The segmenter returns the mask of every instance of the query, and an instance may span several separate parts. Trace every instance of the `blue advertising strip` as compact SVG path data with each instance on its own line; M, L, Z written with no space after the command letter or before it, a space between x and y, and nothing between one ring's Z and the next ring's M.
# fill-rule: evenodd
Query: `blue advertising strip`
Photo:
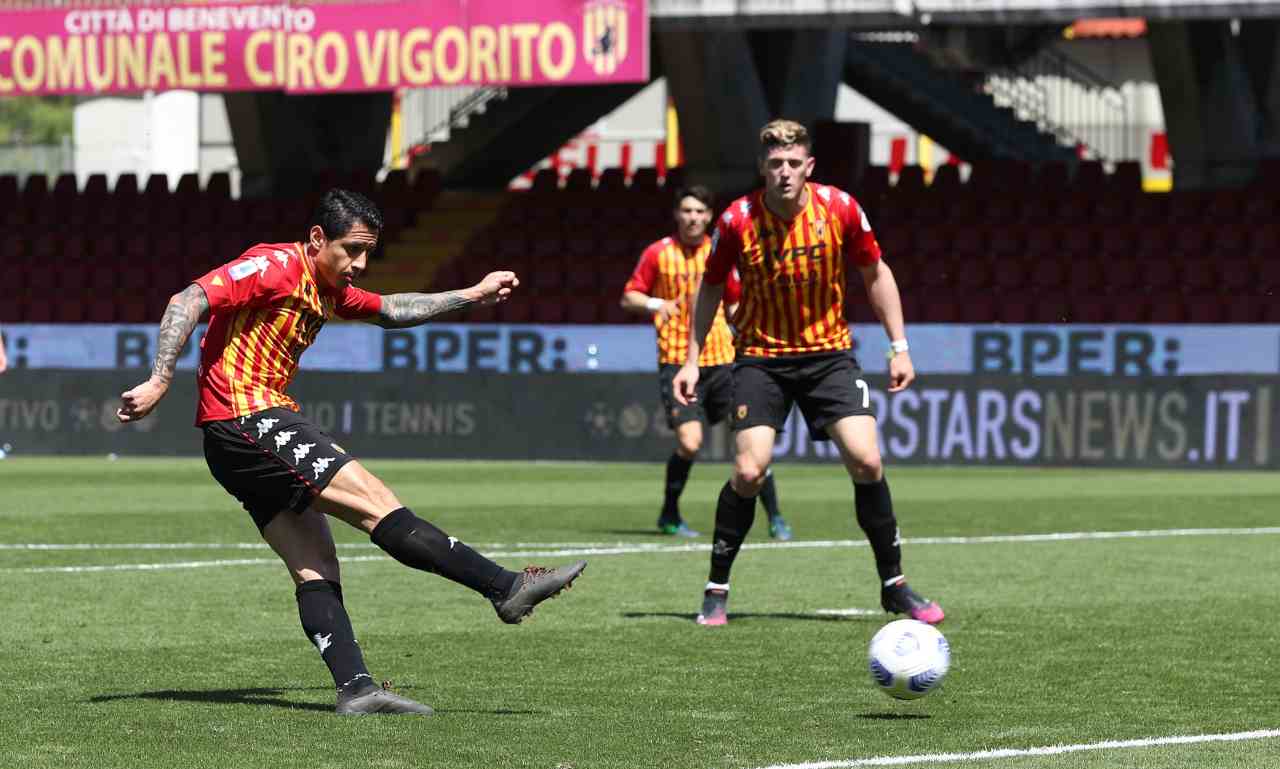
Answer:
M913 363L921 374L1064 375L1168 376L1210 374L1280 374L1280 325L977 325L921 324L908 327ZM344 372L499 373L624 373L653 371L656 366L656 338L650 325L563 325L431 324L413 329L387 330L365 324L335 323L324 329L301 363L304 370ZM16 324L3 327L12 367L115 370L149 367L153 358L158 325L48 324ZM865 372L884 373L887 341L881 328L854 326L855 349ZM195 369L201 326L178 362L179 369Z
M935 375L899 393L884 393L884 376L867 376L884 458L890 464L1280 469L1280 382L1273 376L1221 375L1166 377ZM291 391L307 417L355 455L373 457L665 461L674 443L653 373L633 374L493 376L404 372L379 373L316 372L300 377ZM17 370L0 377L0 441L13 454L200 455L202 437L192 426L196 392L192 375L180 376L156 411L145 420L124 426L114 418L121 392L137 383L138 371ZM795 415L777 437L775 456L781 461L839 463L833 444L813 441ZM708 436L705 459L726 459L730 444L721 425Z

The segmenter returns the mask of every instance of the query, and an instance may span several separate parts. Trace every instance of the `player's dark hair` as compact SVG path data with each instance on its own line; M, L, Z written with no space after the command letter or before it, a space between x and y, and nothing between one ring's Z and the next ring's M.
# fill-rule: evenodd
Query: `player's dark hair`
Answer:
M359 193L338 188L334 188L327 191L320 200L312 217L312 224L319 225L328 240L335 240L345 235L358 223L376 233L380 233L383 226L382 216L377 207L370 199Z
M711 191L708 187L701 185L693 185L679 188L676 192L673 202L673 208L678 209L683 201L686 197L692 197L706 206L709 210L713 208L713 195Z

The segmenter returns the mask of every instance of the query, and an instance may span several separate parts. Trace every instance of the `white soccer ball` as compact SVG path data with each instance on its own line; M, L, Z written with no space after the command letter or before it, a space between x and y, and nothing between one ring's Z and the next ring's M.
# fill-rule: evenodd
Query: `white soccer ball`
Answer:
M944 636L933 626L916 620L900 619L889 623L879 630L869 644L869 668L872 679L880 690L897 699L908 700L921 698L938 687L948 671L950 663L950 647Z

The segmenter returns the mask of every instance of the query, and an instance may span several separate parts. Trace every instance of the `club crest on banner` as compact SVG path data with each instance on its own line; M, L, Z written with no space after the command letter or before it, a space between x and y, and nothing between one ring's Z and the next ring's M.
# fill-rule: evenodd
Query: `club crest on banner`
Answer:
M617 0L592 0L584 4L583 11L582 46L584 57L598 75L612 74L626 59L628 52L628 17L626 4Z

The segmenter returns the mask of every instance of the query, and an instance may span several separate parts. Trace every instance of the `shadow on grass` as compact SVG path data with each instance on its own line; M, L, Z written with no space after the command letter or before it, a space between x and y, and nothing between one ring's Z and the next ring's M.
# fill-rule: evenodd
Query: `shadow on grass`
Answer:
M757 613L753 612L730 612L727 617L732 621L767 620L811 621L828 622L845 622L874 619L879 619L872 617L794 612ZM629 619L662 618L680 619L692 622L696 619L697 613L661 612L624 612L621 616Z
M186 702L241 705L257 705L309 711L332 713L334 709L333 705L291 700L281 696L288 692L322 691L333 693L333 687L271 687L265 688L215 690L164 690L122 694L100 695L90 698L89 702L96 703L143 699L170 702ZM436 715L459 714L479 714L500 716L519 715L541 715L540 711L528 710L498 709L436 709Z
M333 692L332 687L271 687L263 688L213 690L161 690L122 694L100 695L90 698L90 703L101 703L125 700L145 699L172 702L187 702L221 704L245 704L324 712L333 712L333 705L296 701L279 696L287 692L318 691Z
M593 529L590 533L618 536L634 536L669 540L673 543L697 543L697 538L677 537L660 531L655 528L619 529Z
M869 720L884 720L888 721L905 720L916 720L929 719L932 717L927 714L911 713L863 713L858 715L858 718Z

